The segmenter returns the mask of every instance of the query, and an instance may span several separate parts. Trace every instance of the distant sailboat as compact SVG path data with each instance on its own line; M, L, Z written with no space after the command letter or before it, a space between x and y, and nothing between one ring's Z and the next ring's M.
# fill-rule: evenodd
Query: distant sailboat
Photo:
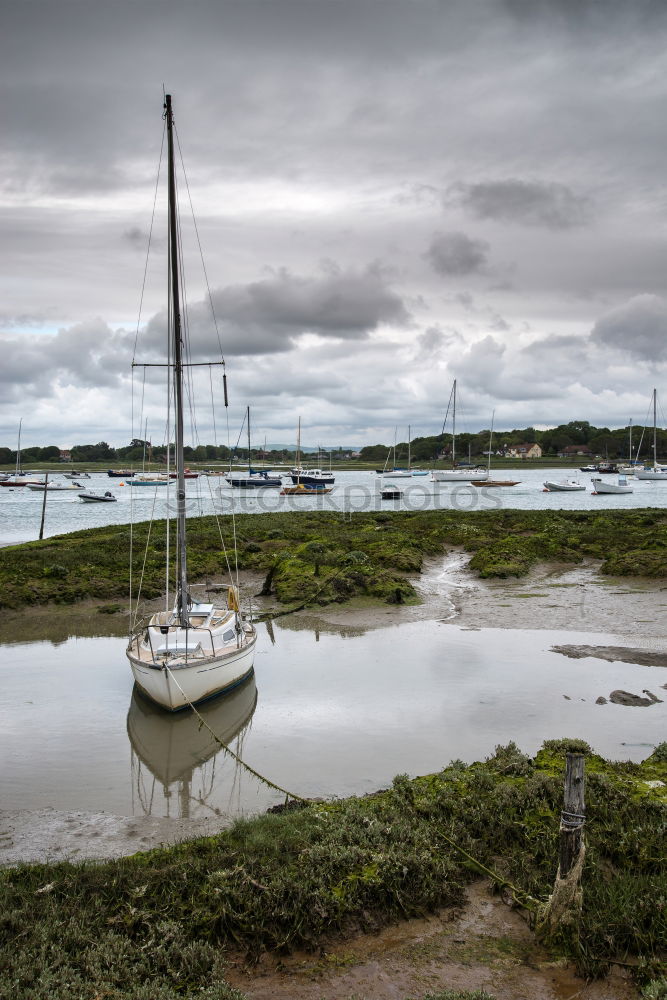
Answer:
M658 464L657 459L657 390L654 388L652 396L653 410L653 467L636 468L634 473L637 479L641 480L656 481L667 481L667 468Z
M231 474L226 476L227 481L233 488L251 490L270 488L278 488L282 486L282 481L280 477L268 475L269 470L257 470L252 468L251 459L250 406L247 406L246 416L247 426L248 454L248 472L246 476L232 476Z
M508 480L492 480L490 477L490 472L492 448L493 427L494 425L495 411L494 409L492 416L487 457L487 479L481 479L477 478L470 481L473 486L498 488L505 487L512 487L520 484L520 481Z
M456 468L456 412L457 380L454 378L450 398L450 404L452 411L452 468L448 470L432 470L432 482L470 482L474 480L477 484L488 479L488 469L480 468Z

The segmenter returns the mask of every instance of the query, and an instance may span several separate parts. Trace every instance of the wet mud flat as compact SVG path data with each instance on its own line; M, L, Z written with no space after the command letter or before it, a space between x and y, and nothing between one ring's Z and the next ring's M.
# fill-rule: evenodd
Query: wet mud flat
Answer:
M491 892L485 880L467 886L465 907L459 910L444 910L426 919L412 919L371 934L361 934L344 942L324 945L319 955L299 953L279 958L265 954L255 966L247 966L242 956L236 956L226 970L227 979L251 1000L397 1000L447 990L484 990L498 1000L631 1000L639 996L626 971L616 966L603 981L585 982L566 961L555 961L536 941L524 918Z
M589 560L579 564L541 563L521 578L483 580L467 567L471 557L462 551L452 551L444 557L424 559L424 569L419 577L410 577L419 594L419 604L386 606L359 601L301 612L285 620L285 624L318 621L324 626L366 630L404 622L434 619L467 628L540 629L609 633L632 638L636 647L658 652L663 650L667 618L667 582L660 579L634 577L612 578L599 573L600 562Z

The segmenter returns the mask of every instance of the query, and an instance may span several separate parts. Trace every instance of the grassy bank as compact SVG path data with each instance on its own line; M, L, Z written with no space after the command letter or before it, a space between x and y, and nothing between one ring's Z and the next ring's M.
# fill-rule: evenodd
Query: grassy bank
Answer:
M471 554L471 567L482 577L523 576L536 562L548 560L576 563L589 557L600 560L603 574L667 577L667 513L659 508L611 512L491 511L461 512L448 511L355 513L351 517L331 512L303 512L237 516L238 567L266 574L265 589L285 605L342 602L360 594L388 602L409 602L417 599L409 576L419 573L424 557L443 553L450 547L462 548ZM0 607L15 608L52 601L65 603L87 598L109 601L127 598L130 580L130 527L125 525L86 530L3 549L0 565ZM143 597L159 597L164 585L165 527L161 524L134 526L134 583L143 571ZM203 517L189 521L190 574L193 579L221 579L226 568L215 518ZM223 518L224 544L231 553L230 518Z
M510 743L484 762L468 766L455 762L439 773L412 780L398 776L390 789L365 798L313 805L241 822L217 836L102 864L25 866L0 872L1 995L21 1000L121 1000L175 1000L180 997L232 1000L241 996L224 984L225 956L239 950L253 958L266 949L279 954L295 948L317 949L329 939L462 903L465 883L478 876L478 869L455 845L527 894L546 901L554 880L563 782L565 741L551 741L531 760ZM583 877L584 903L579 924L551 942L554 953L574 958L583 974L600 976L617 958L634 966L640 981L658 977L667 931L667 869L664 863L667 765L667 743L641 764L605 762L578 743L573 748L587 750L587 852Z

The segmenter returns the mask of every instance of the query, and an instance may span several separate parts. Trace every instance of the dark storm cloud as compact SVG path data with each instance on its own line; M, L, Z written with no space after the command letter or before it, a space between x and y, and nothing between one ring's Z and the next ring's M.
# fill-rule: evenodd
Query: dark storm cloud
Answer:
M565 185L553 182L527 181L514 178L500 181L471 184L456 184L448 192L445 199L457 201L476 218L512 223L520 225L545 227L551 229L567 229L584 225L590 217L592 207L589 198L575 194Z
M593 342L602 347L606 346L615 348L641 359L655 362L667 360L667 303L664 299L654 295L644 294L635 297L603 316L595 323L591 336Z
M429 262L436 273L445 276L463 276L483 271L486 265L489 246L485 241L470 238L465 233L459 232L435 233L429 247L424 256Z
M318 276L300 276L283 269L266 279L216 290L212 294L213 306L220 330L223 352L227 354L263 354L292 350L295 337L308 333L347 340L363 339L384 323L406 325L410 318L400 296L390 288L380 268L372 265L364 269L340 268L329 262ZM189 308L189 323L193 343L209 349L215 346L210 306L200 303ZM150 340L161 343L164 327L164 316L154 317L149 326Z

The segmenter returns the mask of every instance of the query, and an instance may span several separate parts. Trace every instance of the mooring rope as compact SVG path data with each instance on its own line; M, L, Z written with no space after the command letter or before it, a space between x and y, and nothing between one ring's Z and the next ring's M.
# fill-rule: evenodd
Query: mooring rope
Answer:
M219 737L208 724L184 692L170 668L165 665L165 670L185 699L187 704L200 721L201 725L207 729L217 744L227 753L242 767L265 785L285 795L287 799L292 799L307 804L309 800L282 787L253 768L248 764Z

